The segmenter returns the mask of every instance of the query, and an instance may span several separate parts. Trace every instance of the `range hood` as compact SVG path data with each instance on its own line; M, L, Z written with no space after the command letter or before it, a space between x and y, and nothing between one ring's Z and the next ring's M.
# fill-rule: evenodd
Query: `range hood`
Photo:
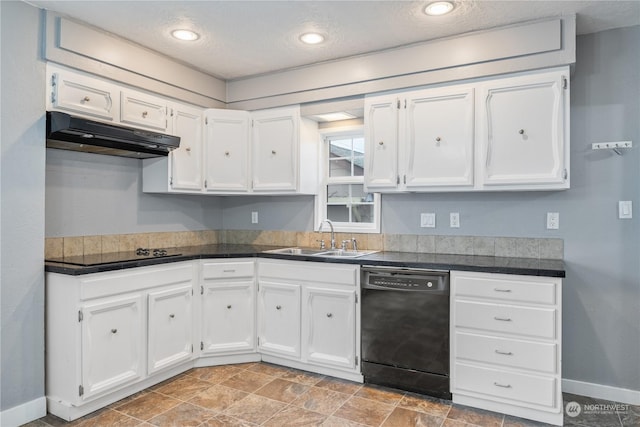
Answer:
M60 112L47 112L47 138L46 147L51 148L62 149L133 158L147 158L167 156L171 150L178 148L180 141L179 137L143 130L98 122Z

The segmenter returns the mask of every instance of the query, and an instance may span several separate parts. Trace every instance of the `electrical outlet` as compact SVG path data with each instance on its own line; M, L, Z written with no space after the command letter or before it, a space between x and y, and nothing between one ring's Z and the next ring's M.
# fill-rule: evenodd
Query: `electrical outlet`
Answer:
M252 224L257 224L258 222L258 213L257 211L253 211L251 214L251 220Z
M420 220L420 226L424 228L435 228L436 224L436 217L435 213L421 213Z
M457 212L451 212L450 215L450 228L459 228L460 226L460 220L459 213Z
M619 201L618 211L619 219L631 219L632 217L632 201Z
M559 229L559 213L557 212L547 212L547 229L551 229L555 230Z

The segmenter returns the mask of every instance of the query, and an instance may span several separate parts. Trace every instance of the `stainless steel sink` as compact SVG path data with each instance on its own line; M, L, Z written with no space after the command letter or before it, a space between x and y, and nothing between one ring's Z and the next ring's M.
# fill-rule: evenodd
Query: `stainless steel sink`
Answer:
M302 255L323 257L348 258L354 258L374 253L379 251L367 250L357 250L359 251L337 249L333 250L321 249L314 249L306 248L293 247L289 248L284 248L264 251L265 253L269 253L291 255Z

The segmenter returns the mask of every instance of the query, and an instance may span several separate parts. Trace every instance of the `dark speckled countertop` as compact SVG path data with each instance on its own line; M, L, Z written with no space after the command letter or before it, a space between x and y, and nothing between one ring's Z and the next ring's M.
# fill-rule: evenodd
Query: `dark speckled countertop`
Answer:
M70 275L80 275L174 262L201 259L256 257L265 258L353 264L447 270L456 270L555 277L565 277L564 261L555 260L463 255L396 252L379 252L355 258L336 258L302 255L264 253L265 250L282 248L282 246L274 246L219 244L172 248L168 249L168 256L160 257L139 257L133 252L124 252L70 257L45 260L45 271Z

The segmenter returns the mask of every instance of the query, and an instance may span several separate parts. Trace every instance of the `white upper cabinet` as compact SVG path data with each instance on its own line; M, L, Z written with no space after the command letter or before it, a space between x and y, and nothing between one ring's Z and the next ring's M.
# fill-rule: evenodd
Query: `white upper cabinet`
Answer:
M366 143L365 158L365 185L370 190L393 189L397 188L398 183L398 159L399 143L398 134L399 112L399 97L393 96L370 97L365 98L365 139Z
M202 137L202 112L199 108L178 104L173 104L171 108L172 133L181 138L180 147L172 151L169 156L170 166L171 171L169 184L172 190L192 190L199 191L202 186L203 168L202 157L203 150Z
M168 128L168 101L163 98L134 90L128 89L121 91L120 98L121 103L120 112L120 122L127 125L131 125L150 129L161 132L167 132Z
M481 177L483 185L506 189L526 187L530 189L568 188L569 105L568 70L561 70L496 80L481 85L481 102L479 150L480 158L484 168Z
M404 110L403 159L404 171L402 182L406 189L412 191L427 188L431 186L471 186L473 182L474 116L474 89L470 87L455 87L451 88L428 90L407 94Z
M253 159L252 166L254 191L296 191L298 184L298 173L299 163L298 159L300 114L299 107L258 111L252 114L253 124Z
M217 109L210 109L205 111L205 126L206 132L204 152L206 176L205 181L205 191L247 191L249 187L249 159L250 135L250 113L245 111Z
M119 88L111 83L88 75L48 64L47 69L48 84L47 111L55 110L106 121L117 121L119 117Z
M407 191L416 192L454 191L549 190L569 188L569 108L568 67L538 72L531 72L489 80L388 95L365 97L365 126L366 154L365 183L368 191L389 192Z

